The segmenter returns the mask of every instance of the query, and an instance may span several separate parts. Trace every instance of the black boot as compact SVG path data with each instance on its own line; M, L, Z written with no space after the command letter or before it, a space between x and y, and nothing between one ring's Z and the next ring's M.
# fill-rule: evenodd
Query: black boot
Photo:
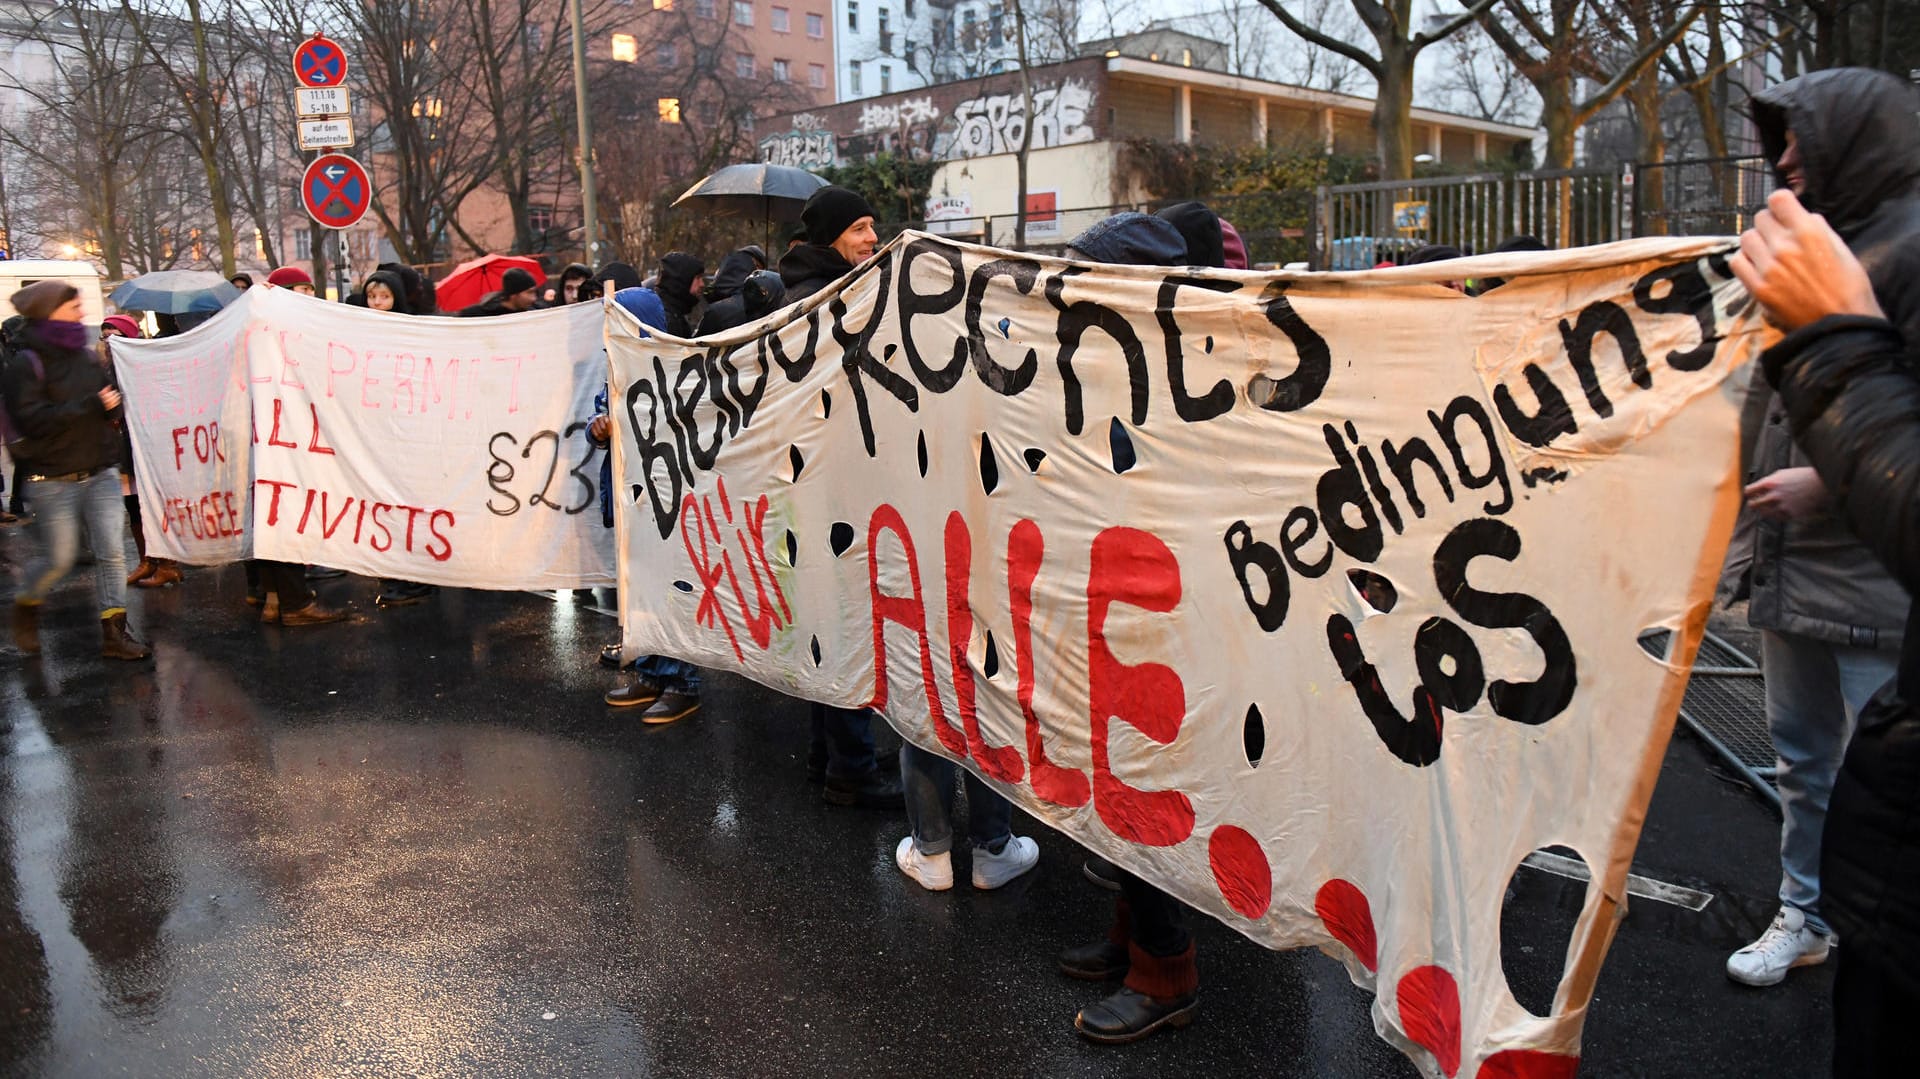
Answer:
M102 618L102 642L101 653L103 657L126 660L142 660L151 657L151 650L129 633L127 626L127 617L124 610Z
M877 769L851 777L837 777L829 775L825 778L822 796L824 801L834 805L881 809L903 809L904 799L899 779L885 770Z

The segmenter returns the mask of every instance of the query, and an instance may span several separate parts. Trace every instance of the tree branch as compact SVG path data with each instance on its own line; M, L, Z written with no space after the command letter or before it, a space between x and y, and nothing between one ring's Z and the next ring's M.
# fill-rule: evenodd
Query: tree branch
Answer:
M1574 108L1576 124L1583 124L1595 113L1616 97L1651 64L1657 60L1686 30L1701 13L1708 0L1701 0L1654 41L1648 45L1604 87Z
M1346 57L1359 65L1377 78L1381 77L1384 66L1382 61L1356 46L1321 32L1302 23L1286 10L1280 0L1260 0L1261 5L1267 8L1293 33L1309 43Z
M1413 37L1410 43L1411 50L1415 55L1434 43L1449 37L1490 9L1498 0L1477 0L1474 4L1463 11L1438 30L1430 32L1423 32Z

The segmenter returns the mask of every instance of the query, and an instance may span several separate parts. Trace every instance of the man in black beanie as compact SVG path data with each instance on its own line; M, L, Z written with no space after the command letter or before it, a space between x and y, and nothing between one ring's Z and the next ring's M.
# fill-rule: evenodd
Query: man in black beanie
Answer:
M538 283L531 273L519 267L513 267L503 272L501 290L488 296L480 302L460 311L459 317L486 317L524 312L532 309L537 298L536 292Z
M801 215L807 242L790 249L780 261L779 270L787 289L787 303L808 297L854 269L856 265L871 257L878 243L872 207L862 196L845 188L829 186L814 191Z
M700 303L699 295L704 286L704 263L697 256L674 250L662 257L655 290L667 311L666 332L676 337L691 338L698 321L694 311Z

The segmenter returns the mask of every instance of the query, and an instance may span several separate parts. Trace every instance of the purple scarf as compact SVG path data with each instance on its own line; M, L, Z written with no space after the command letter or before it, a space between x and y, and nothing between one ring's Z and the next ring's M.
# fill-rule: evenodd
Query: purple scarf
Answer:
M87 348L89 344L89 327L85 324L76 322L53 320L43 320L35 327L37 334L49 344L56 347L79 351Z

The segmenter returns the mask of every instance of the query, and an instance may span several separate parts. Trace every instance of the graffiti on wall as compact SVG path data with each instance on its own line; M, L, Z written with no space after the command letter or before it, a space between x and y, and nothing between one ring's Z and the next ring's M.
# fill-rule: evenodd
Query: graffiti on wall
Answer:
M1019 151L1026 122L1023 97L1015 92L974 97L958 104L951 113L948 128L935 144L935 157L942 159L973 158ZM1081 80L1068 80L1062 83L1034 90L1034 126L1030 147L1040 149L1094 141L1095 134L1088 120L1094 106L1094 90Z
M796 129L763 137L758 141L759 157L762 162L811 170L834 166L837 162L835 133L826 129L806 130Z
M887 103L869 104L862 106L857 132L861 134L896 131L901 129L921 126L938 120L942 113L929 95Z

